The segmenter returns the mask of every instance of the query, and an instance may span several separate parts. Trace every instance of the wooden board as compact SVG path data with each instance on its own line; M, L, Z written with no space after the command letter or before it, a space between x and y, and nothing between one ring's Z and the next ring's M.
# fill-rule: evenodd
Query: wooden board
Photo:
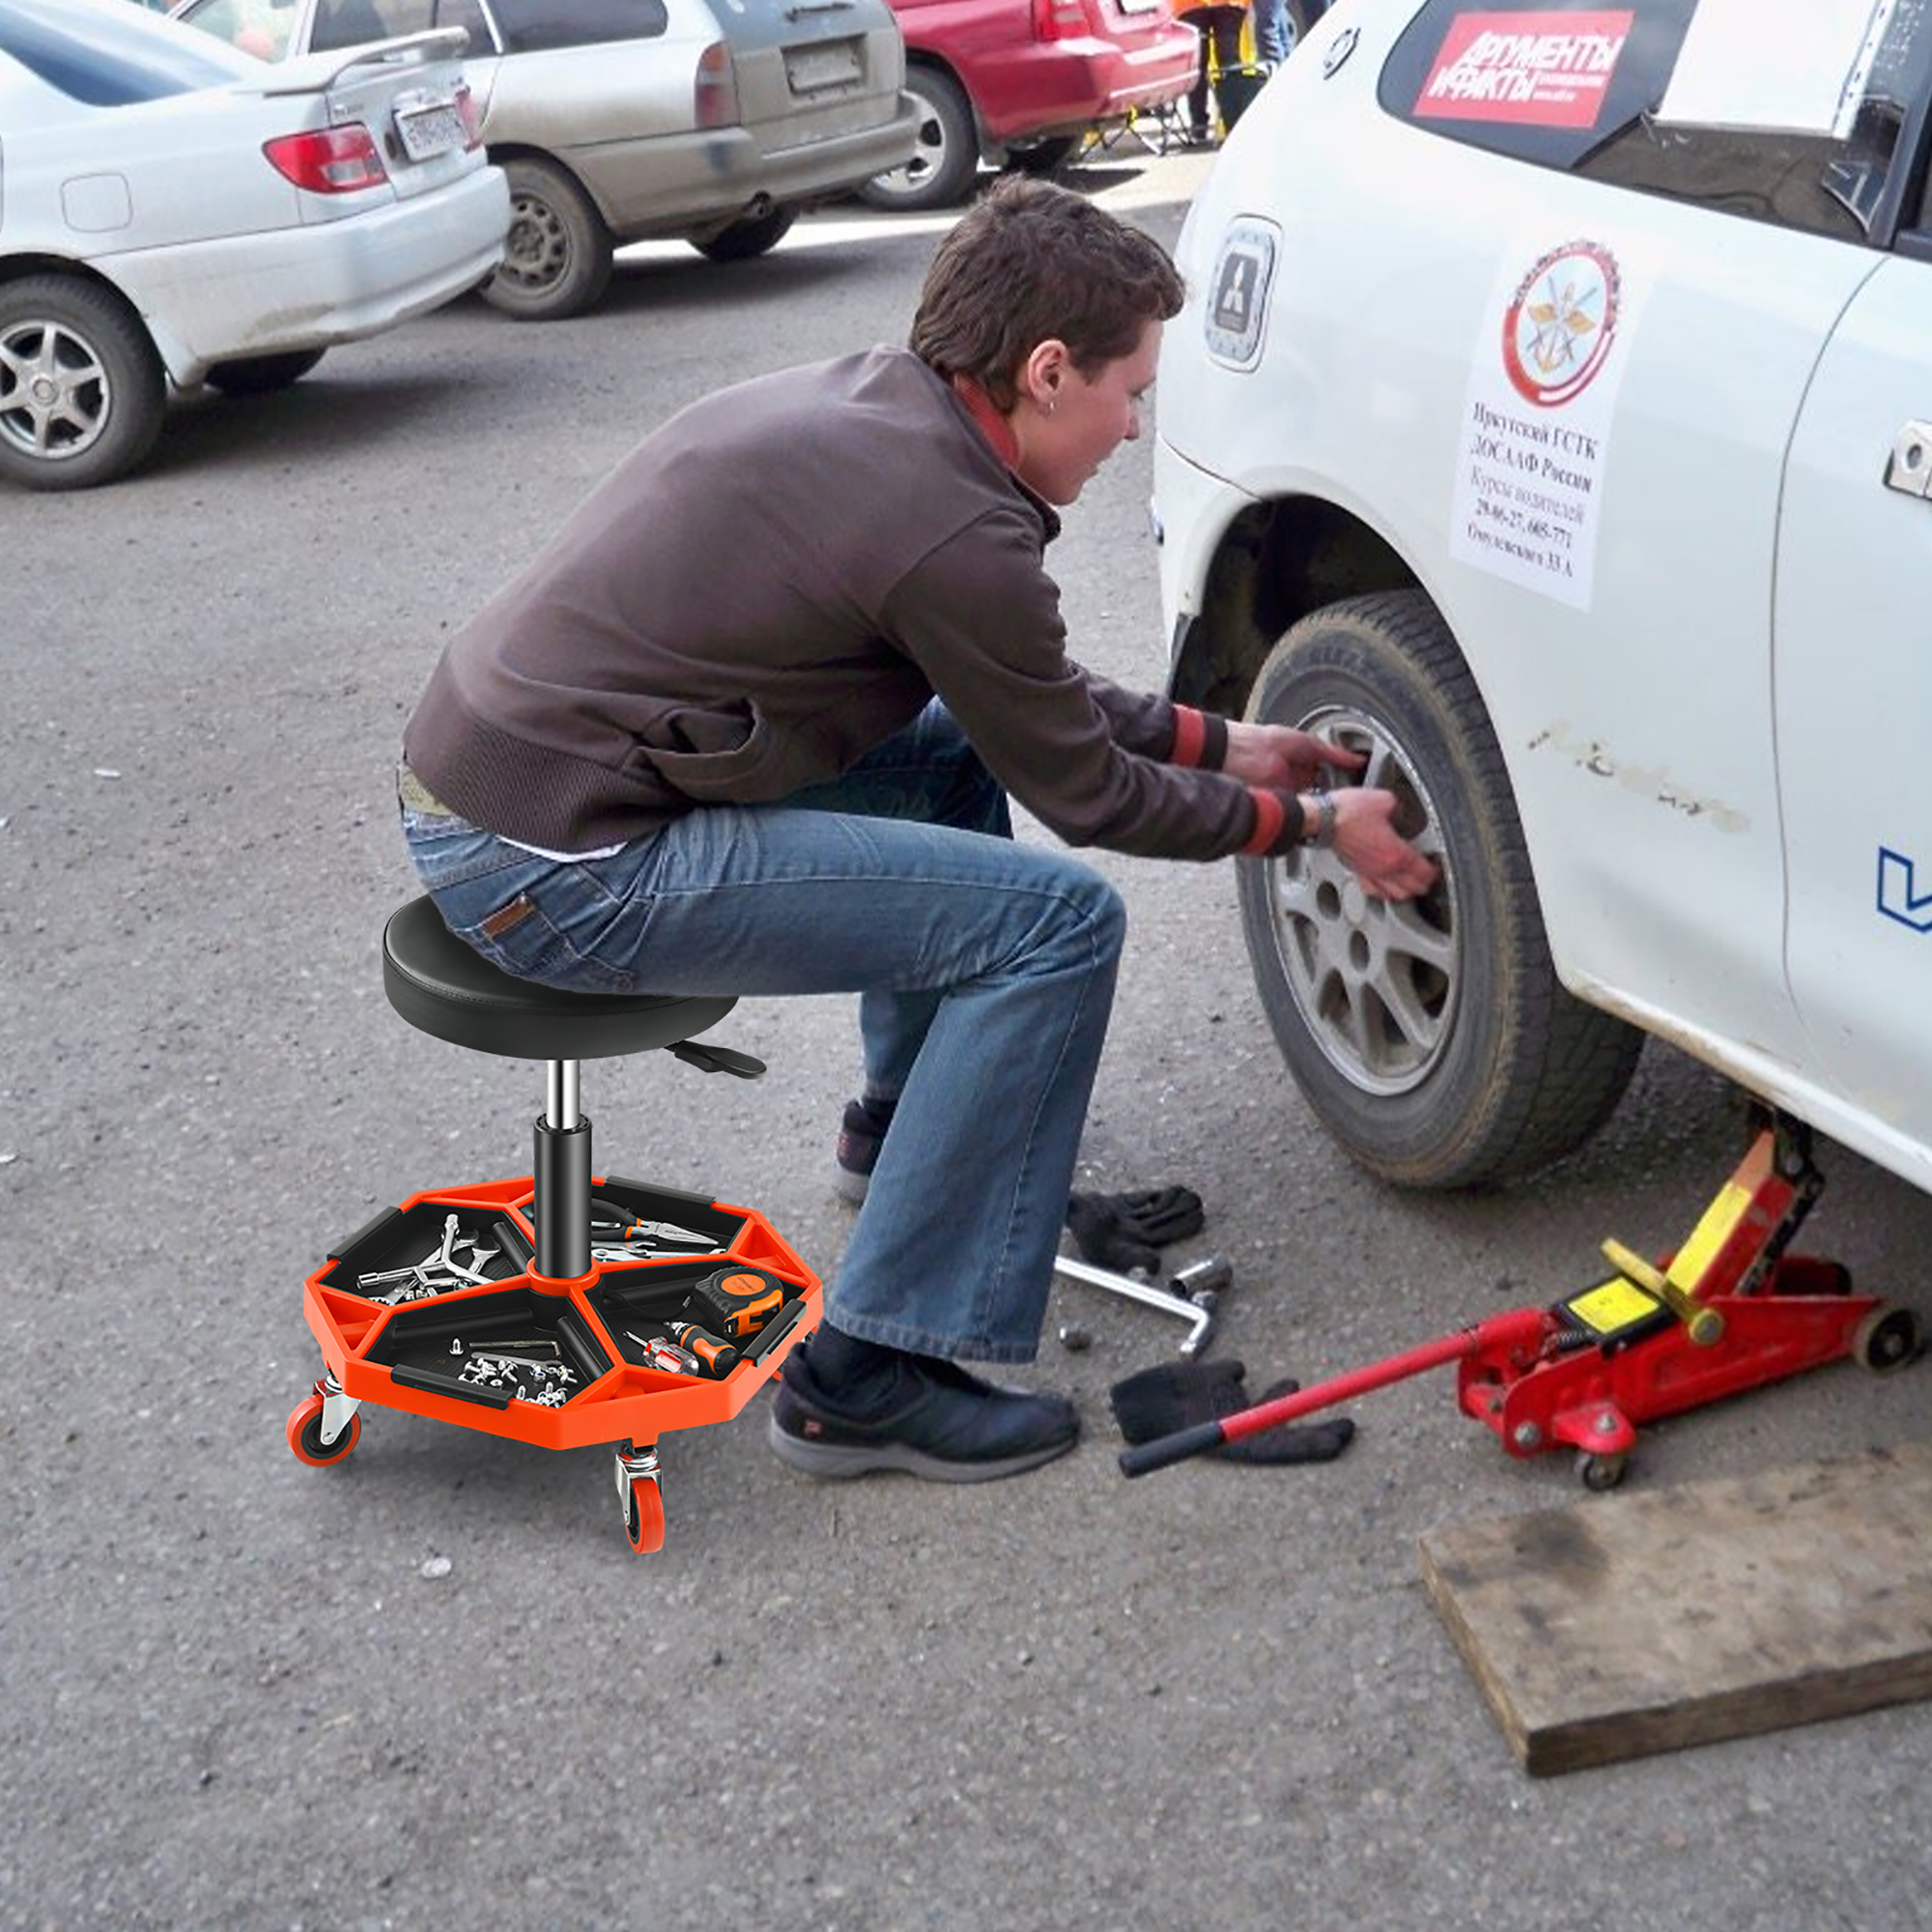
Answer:
M1659 1491L1626 1490L1508 1519L1444 1527L1421 1539L1422 1570L1430 1593L1526 1771L1544 1776L1873 1709L1932 1694L1932 1443Z

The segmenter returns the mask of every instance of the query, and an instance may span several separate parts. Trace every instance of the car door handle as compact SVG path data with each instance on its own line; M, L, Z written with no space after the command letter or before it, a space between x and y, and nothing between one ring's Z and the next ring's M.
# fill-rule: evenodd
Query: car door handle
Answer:
M1932 425L1914 419L1905 423L1895 438L1885 476L1886 487L1921 498L1932 497Z

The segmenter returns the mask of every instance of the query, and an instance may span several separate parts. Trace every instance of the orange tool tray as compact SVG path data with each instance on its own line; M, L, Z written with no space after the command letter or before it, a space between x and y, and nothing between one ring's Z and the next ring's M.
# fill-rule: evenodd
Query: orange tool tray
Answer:
M563 1449L626 1440L644 1446L666 1433L727 1420L739 1412L820 1318L822 1284L763 1216L748 1208L608 1176L592 1181L596 1197L624 1205L639 1220L663 1220L717 1238L715 1252L593 1264L587 1274L564 1283L534 1276L518 1264L518 1249L534 1250L532 1177L426 1191L381 1214L337 1247L304 1284L304 1313L331 1373L349 1398L545 1447ZM729 1264L758 1270L785 1291L785 1298L723 1378L688 1377L648 1366L626 1330L653 1331L680 1290ZM576 1378L555 1405L475 1389L459 1395L457 1373L470 1354L532 1335L551 1340ZM359 1286L363 1275L404 1275L440 1248L450 1214L458 1216L459 1262L489 1279L386 1304L383 1285ZM497 1249L483 1267L473 1265L479 1249Z

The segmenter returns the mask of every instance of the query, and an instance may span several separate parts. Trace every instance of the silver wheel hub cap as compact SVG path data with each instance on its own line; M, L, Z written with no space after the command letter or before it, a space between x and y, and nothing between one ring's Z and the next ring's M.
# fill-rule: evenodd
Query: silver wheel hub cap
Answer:
M1335 707L1300 720L1302 726L1367 755L1361 784L1394 791L1401 800L1396 826L1442 868L1436 885L1421 898L1398 904L1372 897L1333 852L1303 849L1268 865L1271 927L1283 975L1311 1037L1335 1068L1359 1090L1380 1095L1402 1094L1425 1082L1447 1047L1460 993L1462 952L1459 900L1433 802L1406 756L1381 723L1354 709Z

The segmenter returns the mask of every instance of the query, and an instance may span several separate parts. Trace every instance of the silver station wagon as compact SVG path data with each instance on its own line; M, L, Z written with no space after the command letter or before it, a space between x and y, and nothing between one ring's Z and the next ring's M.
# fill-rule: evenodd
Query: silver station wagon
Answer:
M563 319L593 307L609 286L614 246L649 238L683 238L714 260L743 260L774 247L805 206L846 193L909 158L917 143L917 109L903 91L904 46L886 0L185 0L174 16L270 61L459 24L470 34L462 68L480 110L482 141L509 180L513 217L504 262L482 291L493 305L520 319Z

